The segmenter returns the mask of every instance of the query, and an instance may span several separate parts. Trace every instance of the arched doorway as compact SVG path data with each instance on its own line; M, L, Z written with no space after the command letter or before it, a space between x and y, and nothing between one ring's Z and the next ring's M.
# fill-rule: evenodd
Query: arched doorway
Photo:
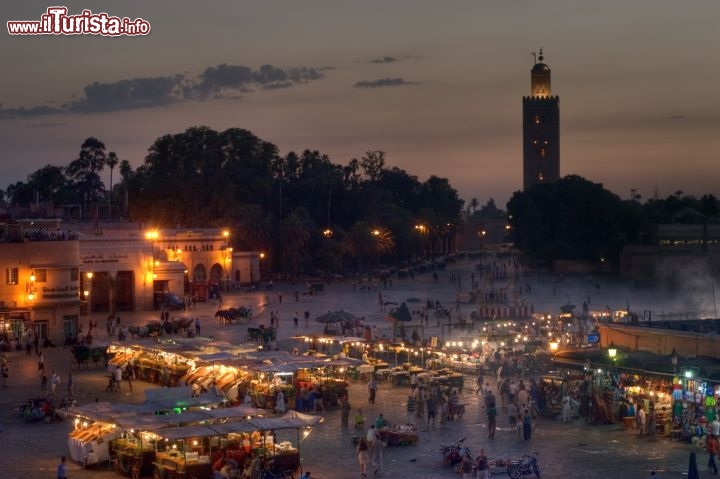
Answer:
M205 302L208 298L208 293L207 274L205 266L202 264L198 264L193 268L191 285L192 295L195 301Z

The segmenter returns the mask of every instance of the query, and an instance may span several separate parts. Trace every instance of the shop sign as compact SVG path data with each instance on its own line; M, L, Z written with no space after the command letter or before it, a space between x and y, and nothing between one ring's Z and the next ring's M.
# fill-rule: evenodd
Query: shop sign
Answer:
M587 335L587 340L589 344L595 344L599 342L600 340L600 334L598 333L593 333L595 334L591 334Z

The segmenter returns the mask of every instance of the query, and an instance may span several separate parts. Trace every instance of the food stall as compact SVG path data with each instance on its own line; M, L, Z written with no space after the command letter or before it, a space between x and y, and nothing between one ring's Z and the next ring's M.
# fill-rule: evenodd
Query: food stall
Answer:
M232 459L241 470L245 463L251 463L258 471L267 469L277 473L288 470L297 471L300 467L299 444L309 434L312 427L323 419L294 412L290 412L279 418L257 418L241 421L160 429L156 434L163 439L155 443L158 448L155 456L153 476L159 478L165 478L183 473L188 477L194 476L200 479L213 479L213 464L221 457Z
M399 425L394 425L388 428L382 428L379 432L380 440L387 444L387 446L414 445L418 443L419 438L416 426L412 424L397 424Z
M108 461L111 456L109 446L110 442L119 435L114 418L131 416L137 413L133 406L106 402L99 402L80 407L74 407L58 410L58 414L65 418L74 417L74 428L68 435L68 447L71 460L89 466Z
M130 345L112 344L108 347L108 354L112 356L108 363L108 368L111 373L117 367L125 368L130 367L133 371L137 379L170 387L177 386L180 378L194 366L194 361L184 353L185 348L181 344L168 342L164 343L149 343L143 344L134 344Z

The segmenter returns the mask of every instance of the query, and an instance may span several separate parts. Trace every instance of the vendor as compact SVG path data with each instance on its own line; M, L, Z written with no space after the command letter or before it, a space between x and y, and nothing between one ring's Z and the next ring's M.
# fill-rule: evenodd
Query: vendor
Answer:
M389 422L385 419L382 413L381 412L377 418L376 417L375 424L375 429L379 431L389 426Z
M225 465L225 457L226 455L224 450L221 450L219 456L215 462L214 462L212 467L213 471L221 471L222 469Z
M355 428L358 429L364 429L365 422L365 418L363 414L362 409L358 409L357 413L355 417Z

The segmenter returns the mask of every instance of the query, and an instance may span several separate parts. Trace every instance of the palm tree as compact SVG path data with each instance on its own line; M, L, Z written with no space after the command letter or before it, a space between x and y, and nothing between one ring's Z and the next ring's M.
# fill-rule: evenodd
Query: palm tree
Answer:
M473 214L475 214L476 210L479 205L479 202L477 198L471 198L469 206L472 208Z
M113 177L113 173L114 167L118 164L119 160L115 152L111 151L108 155L106 159L106 163L110 170L110 178L108 200L108 210L109 218L112 219L112 197Z
M365 222L356 222L348 233L343 237L342 244L342 248L344 253L357 260L358 269L361 269L362 261L366 259L372 261L391 254L395 248L395 241L392 232L386 229L379 228L371 229Z
M363 259L372 257L374 249L375 241L372 235L372 231L366 223L359 221L358 220L344 236L341 243L343 253L348 255L352 258L356 260L358 269L362 268Z
M310 228L306 217L300 211L295 210L282 221L281 230L282 258L285 265L296 274L300 272L303 264L308 258L308 246L310 238Z
M238 222L238 237L245 247L252 250L261 251L269 247L272 237L272 221L268 214L258 205L247 205L239 210L237 218Z
M378 258L390 255L395 249L395 240L391 231L386 229L376 229L372 232L374 239L374 253Z

